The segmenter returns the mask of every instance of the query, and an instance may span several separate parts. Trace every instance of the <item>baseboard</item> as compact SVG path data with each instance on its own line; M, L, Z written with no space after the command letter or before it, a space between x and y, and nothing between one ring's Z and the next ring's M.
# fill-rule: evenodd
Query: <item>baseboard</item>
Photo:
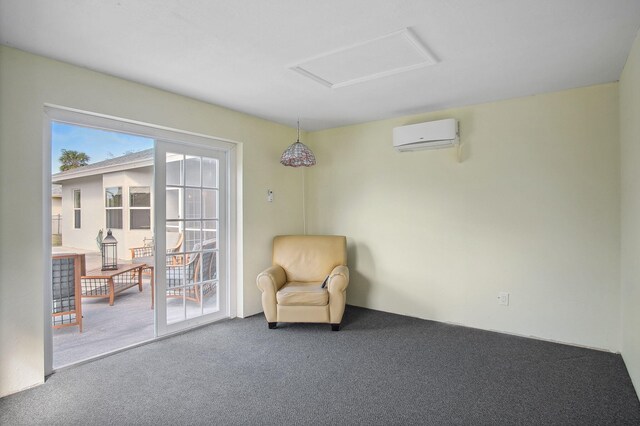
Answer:
M616 351L605 348L597 347L570 342L558 340L532 335L526 335L513 332L470 326L470 325L458 323L450 321L443 321L430 318L427 318L409 315L402 313L387 311L379 309L374 309L364 306L360 306L352 304L346 304L350 306L397 315L406 316L406 317L424 320L473 329L497 333L542 341L576 347L610 353L620 354L620 351Z

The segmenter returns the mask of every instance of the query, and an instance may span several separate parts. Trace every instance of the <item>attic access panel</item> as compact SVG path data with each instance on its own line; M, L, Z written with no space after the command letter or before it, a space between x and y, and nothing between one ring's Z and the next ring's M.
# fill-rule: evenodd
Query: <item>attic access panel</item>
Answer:
M371 40L316 56L312 58L291 66L291 69L319 83L331 88L338 88L395 74L435 64L437 60L425 45L419 41L409 29L406 28L400 31Z

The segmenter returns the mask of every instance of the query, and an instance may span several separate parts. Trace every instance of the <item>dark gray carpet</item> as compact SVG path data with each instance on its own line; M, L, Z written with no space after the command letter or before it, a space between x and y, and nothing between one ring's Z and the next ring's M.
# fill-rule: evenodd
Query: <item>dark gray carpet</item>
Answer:
M341 332L331 332L328 325L290 324L269 331L263 316L225 321L53 374L42 386L0 399L0 425L38 424L121 424L361 424L486 425L490 424L573 425L640 424L640 405L620 355L471 329L348 306Z

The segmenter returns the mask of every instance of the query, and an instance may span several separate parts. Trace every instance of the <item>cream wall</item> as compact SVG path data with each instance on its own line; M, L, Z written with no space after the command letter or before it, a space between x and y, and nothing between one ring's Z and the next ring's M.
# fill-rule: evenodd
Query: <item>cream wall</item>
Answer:
M622 234L621 244L622 248L621 267L622 296L621 300L622 320L622 354L636 390L640 393L640 34L634 43L621 77L619 85L620 95L620 130L621 150L622 216L621 224Z
M247 315L261 311L260 294L254 283L256 274L270 263L271 240L274 234L302 232L302 205L300 181L295 172L278 164L280 153L296 138L294 129L194 100L2 46L0 52L0 194L0 396L43 382L44 348L43 279L46 249L43 220L44 174L43 165L49 160L43 144L43 105L49 103L234 140L242 142L242 177L239 183L243 192L241 216L243 225L244 264L242 269L243 281L240 291L244 301L238 314ZM277 199L273 204L266 203L266 189L272 189ZM20 204L15 203L16 193L20 195Z
M345 234L348 238L351 279L347 300L350 304L418 317L617 351L620 347L619 304L619 245L620 205L617 83L374 122L312 133L307 137L319 164L307 170L307 210L309 233ZM459 119L463 145L461 164L452 149L399 153L392 148L392 127L451 117ZM509 307L496 304L499 290L511 293Z

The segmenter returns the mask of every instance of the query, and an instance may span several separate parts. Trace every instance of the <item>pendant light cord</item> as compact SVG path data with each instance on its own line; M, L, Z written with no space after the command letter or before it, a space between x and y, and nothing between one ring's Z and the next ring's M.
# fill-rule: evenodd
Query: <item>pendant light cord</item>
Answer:
M302 205L303 221L303 229L304 235L307 235L306 220L306 209L305 190L306 184L305 179L306 171L304 167L302 170L302 199L303 207Z
M306 185L305 178L306 172L304 166L302 169L302 199L303 229L303 234L305 235L307 234L306 221L306 207L305 190ZM297 123L297 143L300 139L300 132L299 117Z

